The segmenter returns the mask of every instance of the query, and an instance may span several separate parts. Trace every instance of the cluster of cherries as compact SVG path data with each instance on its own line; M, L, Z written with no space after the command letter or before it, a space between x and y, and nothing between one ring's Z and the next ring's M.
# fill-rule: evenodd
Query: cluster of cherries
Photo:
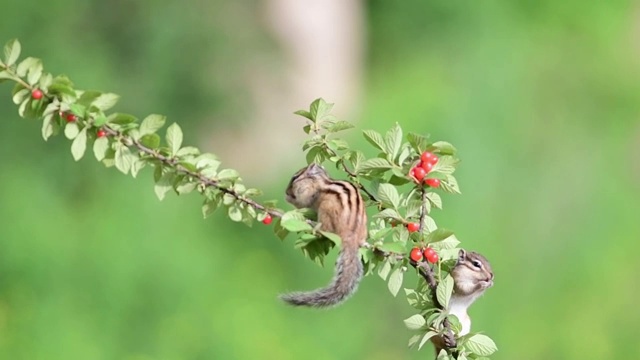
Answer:
M415 262L419 262L425 259L430 263L434 264L438 262L439 258L438 254L433 248L429 247L422 249L416 247L411 250L410 255L410 259Z
M421 156L421 161L416 166L412 168L410 172L410 176L414 178L418 183L424 182L427 185L431 187L436 188L440 185L440 180L436 178L429 178L425 179L425 176L432 170L434 166L438 161L438 157L434 154L430 152L423 152Z
M74 114L70 112L68 113L64 113L62 112L59 114L61 118L63 118L69 123L77 121L77 116ZM42 90L35 88L37 89L32 90L32 91L31 95L33 100L39 100L43 98L44 94ZM107 132L103 129L99 129L96 133L97 137L99 138L107 136Z

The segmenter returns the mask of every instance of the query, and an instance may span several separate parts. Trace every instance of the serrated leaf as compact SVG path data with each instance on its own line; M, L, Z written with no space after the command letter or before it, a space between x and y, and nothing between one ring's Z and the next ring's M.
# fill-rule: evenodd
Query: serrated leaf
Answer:
M320 231L321 234L325 237L330 240L335 244L337 245L341 245L342 241L341 237L338 235L337 234L325 231Z
M349 129L354 128L354 125L346 121L340 120L335 122L324 125L323 126L327 131L333 133Z
M6 67L10 67L16 62L19 57L21 51L21 47L20 43L17 39L13 39L6 44L4 48L4 63Z
M362 163L360 167L360 171L363 171L375 169L388 169L393 167L393 166L390 162L385 159L379 158L374 158L366 160Z
M407 328L411 330L418 330L425 326L426 322L423 316L419 314L416 314L404 320L404 323Z
M441 228L440 228L428 234L425 240L427 242L438 242L448 238L454 234L453 231L447 229Z
M156 149L160 146L160 142L161 140L159 135L154 133L155 134L147 134L143 136L139 140L141 144L150 149Z
M437 333L433 331L428 331L423 335L418 347L418 349L421 349L426 343L428 341L433 337L437 335Z
M100 110L105 111L111 108L116 104L120 97L116 94L110 93L104 93L100 95L90 104L94 106Z
M428 139L428 138L422 135L413 133L410 133L407 135L407 139L416 152L421 153L427 149L429 144Z
M366 140L372 145L382 151L386 151L386 145L382 135L377 132L373 130L365 130L364 129L363 134Z
M440 188L447 192L461 194L457 181L454 176L450 175L447 174L445 180L441 181Z
M71 146L71 152L74 159L76 161L80 160L83 156L85 152L86 148L87 136L87 128L83 128L78 134L75 138Z
M404 274L400 267L397 267L391 274L389 278L388 284L388 288L391 293L394 297L398 295L397 294L402 286L403 280L403 274Z
M482 334L476 334L471 336L464 345L467 349L475 354L482 356L487 356L492 355L496 350L497 352L497 347L493 340L487 336Z
M385 137L386 152L390 155L390 159L395 159L399 152L400 148L402 144L402 130L397 122L386 134Z
M132 165L136 158L136 156L132 154L129 148L125 146L117 146L115 153L115 165L118 170L125 174L127 174L130 170Z
M290 218L286 219L282 219L281 224L284 228L290 232L310 231L313 230L313 227L305 221L299 219Z
M94 143L93 148L94 155L98 161L102 161L105 157L106 153L110 146L109 145L109 141L107 137L102 137L97 139L96 139Z
M75 122L70 122L65 125L64 134L68 139L72 140L79 134L80 130L78 124Z
M388 252L400 253L401 254L405 252L405 244L404 244L400 242L387 242L377 246L377 248L383 251Z
M141 124L139 130L141 137L148 134L152 134L156 132L163 127L166 121L166 117L161 115L155 114L151 114L144 119Z
M452 235L441 241L435 242L431 242L430 244L433 248L437 250L448 249L453 249L460 245L460 241L454 236L456 235Z
M175 174L170 172L166 172L157 180L154 187L154 191L159 199L159 200L163 200L167 192L169 192L172 188L173 181Z
M332 109L334 104L328 103L322 98L319 98L312 102L310 109L310 114L313 121L316 122L324 117L329 114Z
M378 191L378 197L385 205L389 205L396 209L398 208L400 201L400 197L397 190L395 186L387 183L379 184Z
M218 173L217 178L220 180L236 179L239 177L239 173L236 170L232 169L223 169Z
M401 218L401 217L398 212L394 209L390 208L386 208L372 217L377 218L390 218L397 219Z
M390 273L392 268L392 266L389 260L387 258L382 264L382 265L378 270L378 274L385 282Z
M444 309L448 308L454 285L454 281L451 275L447 275L438 285L436 290L436 294L438 302Z
M426 196L433 206L434 206L439 209L442 209L442 200L439 194L438 194L434 192L430 192L426 194Z
M166 137L167 144L168 144L171 151L172 156L175 156L179 149L181 148L183 139L183 135L182 131L180 127L177 123L174 123L167 128Z
M44 117L41 131L43 139L46 141L53 134L54 130L54 123L53 119L54 115L53 114L49 114Z

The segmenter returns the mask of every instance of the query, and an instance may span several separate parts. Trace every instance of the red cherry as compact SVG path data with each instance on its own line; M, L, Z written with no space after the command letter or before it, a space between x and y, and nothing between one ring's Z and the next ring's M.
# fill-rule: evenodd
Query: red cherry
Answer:
M406 225L409 232L415 232L419 230L419 224L417 223L410 223Z
M421 261L423 258L422 251L418 248L413 248L410 253L410 259L416 262Z
M107 134L105 130L101 129L99 129L96 134L98 138L101 138L106 136Z
M430 152L425 152L421 155L421 159L423 163L430 163L433 165L438 162L438 157L434 154Z
M38 100L42 99L43 95L43 92L39 89L34 89L32 92L32 98L36 100Z
M438 254L433 249L429 248L424 250L424 255L428 262L434 264L438 262L439 258ZM427 250L430 250L428 249L433 250L427 254Z
M273 220L271 215L270 214L266 214L266 217L262 220L263 224L268 225L272 223L272 219Z
M77 120L77 116L76 115L72 113L68 113L66 116L67 123L68 122L75 122Z
M422 162L420 165L423 170L425 170L426 173L429 173L432 169L434 165L432 164L434 163L426 162Z
M428 186L435 188L439 187L439 186L441 182L439 179L435 178L428 178L430 179L426 179L425 182Z
M413 177L420 182L423 180L427 172L424 168L420 167L416 167L412 169L412 171Z
M431 254L435 253L435 250L433 248L429 247L428 247L423 250L423 254L425 258L428 258Z

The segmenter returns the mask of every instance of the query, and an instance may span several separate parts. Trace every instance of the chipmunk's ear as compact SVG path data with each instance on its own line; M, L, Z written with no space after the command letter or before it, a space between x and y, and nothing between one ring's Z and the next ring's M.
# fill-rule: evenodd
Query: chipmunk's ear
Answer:
M311 163L307 168L307 174L313 176L313 175L326 174L326 172L322 166L316 163Z
M457 263L463 263L465 261L466 257L466 251L464 249L460 249L458 255Z

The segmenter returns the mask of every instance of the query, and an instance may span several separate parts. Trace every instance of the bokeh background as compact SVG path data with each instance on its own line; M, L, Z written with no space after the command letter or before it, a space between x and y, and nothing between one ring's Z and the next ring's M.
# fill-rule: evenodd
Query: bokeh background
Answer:
M640 329L638 243L640 236L640 2L619 0L588 2L575 0L497 1L422 0L350 2L335 0L185 1L9 0L1 4L0 42L19 37L25 54L42 58L48 71L68 74L79 87L113 91L123 96L116 110L140 115L159 112L182 124L187 142L220 155L227 166L239 169L248 185L265 189L265 199L281 198L290 174L302 165L300 121L291 114L319 96L336 103L336 114L363 127L384 131L396 120L407 130L428 133L456 144L463 162L457 173L463 195L444 197L445 210L433 214L440 226L454 229L465 247L485 253L495 268L496 285L471 308L474 330L486 331L500 346L494 359L640 359L637 334ZM10 98L10 85L0 84L0 105L0 359L430 359L431 349L418 352L405 347L410 334L401 320L413 314L402 295L392 299L380 278L366 277L356 297L337 309L322 311L286 308L275 297L284 290L313 288L327 283L333 267L318 268L292 248L292 238L281 243L265 225L250 227L230 222L221 212L203 221L197 195L156 200L148 170L137 181L102 166L88 156L77 164L71 158L68 141L61 137L43 143L38 122L21 120ZM354 147L367 147L357 130L348 139Z

